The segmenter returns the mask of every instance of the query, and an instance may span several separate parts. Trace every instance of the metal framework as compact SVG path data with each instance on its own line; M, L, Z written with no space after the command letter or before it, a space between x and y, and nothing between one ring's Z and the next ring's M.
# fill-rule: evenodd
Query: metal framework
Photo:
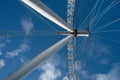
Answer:
M68 74L69 80L76 80L76 74L75 69L74 56L74 42L75 38L74 38L70 40L67 45L67 53L68 67ZM68 0L68 4L67 13L67 23L70 28L74 29L73 24L74 8L75 8L75 0Z
M68 4L67 17L67 23L48 7L39 0L20 0L24 3L36 11L43 16L55 23L61 27L67 30L66 32L59 32L56 34L63 35L68 35L68 36L58 42L45 50L37 56L27 64L22 67L16 71L11 75L6 78L5 80L19 80L23 78L31 72L39 65L49 58L50 57L56 52L60 49L66 44L67 44L67 52L68 68L68 72L69 80L76 80L75 66L74 59L74 42L76 37L79 36L89 36L89 32L79 32L75 29L73 27L73 18L74 14L75 0L68 0Z

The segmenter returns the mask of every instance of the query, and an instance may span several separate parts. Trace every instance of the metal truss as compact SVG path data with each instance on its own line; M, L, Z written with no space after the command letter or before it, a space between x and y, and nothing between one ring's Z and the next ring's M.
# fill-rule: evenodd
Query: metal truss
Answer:
M75 39L74 38L68 42L67 47L67 53L68 67L68 74L69 80L76 80L76 74L75 69L74 56L74 41ZM68 26L72 29L74 29L73 24L74 8L75 8L75 0L68 0L68 4L67 13L67 22Z

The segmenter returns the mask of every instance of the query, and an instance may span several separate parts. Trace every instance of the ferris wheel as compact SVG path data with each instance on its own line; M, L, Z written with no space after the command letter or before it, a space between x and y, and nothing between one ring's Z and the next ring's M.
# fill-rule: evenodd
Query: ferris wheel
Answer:
M35 11L49 20L56 24L60 27L66 30L67 31L59 31L54 34L61 36L64 35L68 36L64 38L56 43L45 50L33 59L27 64L22 67L16 71L11 75L6 78L6 80L19 80L23 78L35 69L41 64L49 58L55 53L61 49L61 48L67 44L67 58L68 74L69 80L79 80L78 77L78 72L76 68L76 64L75 62L77 57L81 56L86 57L80 54L75 54L80 50L81 52L79 53L85 53L85 51L88 51L93 50L88 46L91 45L93 45L89 42L92 41L91 36L93 35L97 37L95 38L101 38L112 42L119 43L118 41L107 38L102 35L106 35L103 33L120 31L118 30L111 30L114 28L109 29L108 31L106 30L100 31L105 28L115 23L120 21L120 18L118 18L113 21L106 24L102 26L100 22L102 22L101 19L105 16L107 12L117 5L120 4L120 1L118 0L111 0L111 2L109 2L107 6L104 6L105 0L94 0L96 1L89 0L91 1L83 0L84 1L78 0L68 0L67 13L67 22L66 22L53 11L42 2L43 1L37 0L21 0L21 2L28 6ZM80 39L79 43L82 39L83 41L83 42L79 44L76 44L77 39ZM90 44L88 45L87 45L88 49L84 51L85 45L88 44ZM83 46L82 48L78 49L77 48L76 46L80 47L80 45ZM100 28L95 26L99 26L100 24ZM113 55L112 57L113 57L116 59ZM93 2L93 4L90 3ZM99 34L100 32L101 34L101 35ZM93 55L92 52L91 55ZM86 59L85 59L85 60L89 61ZM120 60L118 59L117 59L118 61ZM78 4L79 3L80 3L82 4ZM86 8L88 9L83 9ZM81 5L81 7L79 6ZM87 6L89 7L86 7ZM84 12L81 12L82 11Z

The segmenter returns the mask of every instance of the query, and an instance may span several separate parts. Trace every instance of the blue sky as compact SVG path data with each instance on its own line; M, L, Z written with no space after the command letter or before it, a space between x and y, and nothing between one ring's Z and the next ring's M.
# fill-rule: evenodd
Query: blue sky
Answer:
M120 23L120 0L76 0L76 4L74 18L74 27L81 31L88 30L90 31L90 36L86 38L87 37L78 37L76 41L75 55L75 59L77 78L79 80L119 80L120 78ZM11 0L13 1L8 0L6 1L4 0L0 1L0 80L4 80L4 79L22 66L26 64L36 56L40 54L42 51L50 46L65 37L66 36L63 36L55 35L55 32L60 31L66 31L55 24L40 15L28 7L24 5L18 0ZM67 56L66 46L65 46L58 52L49 59L35 70L23 79L24 80L68 80L67 65ZM41 0L42 2L48 6L66 21L67 9L67 0Z

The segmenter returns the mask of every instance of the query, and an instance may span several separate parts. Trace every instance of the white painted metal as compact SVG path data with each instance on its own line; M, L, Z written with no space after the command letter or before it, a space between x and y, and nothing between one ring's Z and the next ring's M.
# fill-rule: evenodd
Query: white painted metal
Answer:
M90 35L88 34L77 34L77 36L81 36L88 37Z
M60 49L70 40L75 36L73 35L69 35L71 36L68 36L58 42L47 49L41 53L27 64L25 65L17 71L10 76L7 76L9 77L5 80L19 80L24 77L28 74L35 69L42 63L50 57L56 52Z
M63 28L67 30L68 31L73 32L73 30L69 27L68 27L67 23L54 12L44 4L39 0L20 0L32 8L40 14L44 16L45 17L58 25Z

